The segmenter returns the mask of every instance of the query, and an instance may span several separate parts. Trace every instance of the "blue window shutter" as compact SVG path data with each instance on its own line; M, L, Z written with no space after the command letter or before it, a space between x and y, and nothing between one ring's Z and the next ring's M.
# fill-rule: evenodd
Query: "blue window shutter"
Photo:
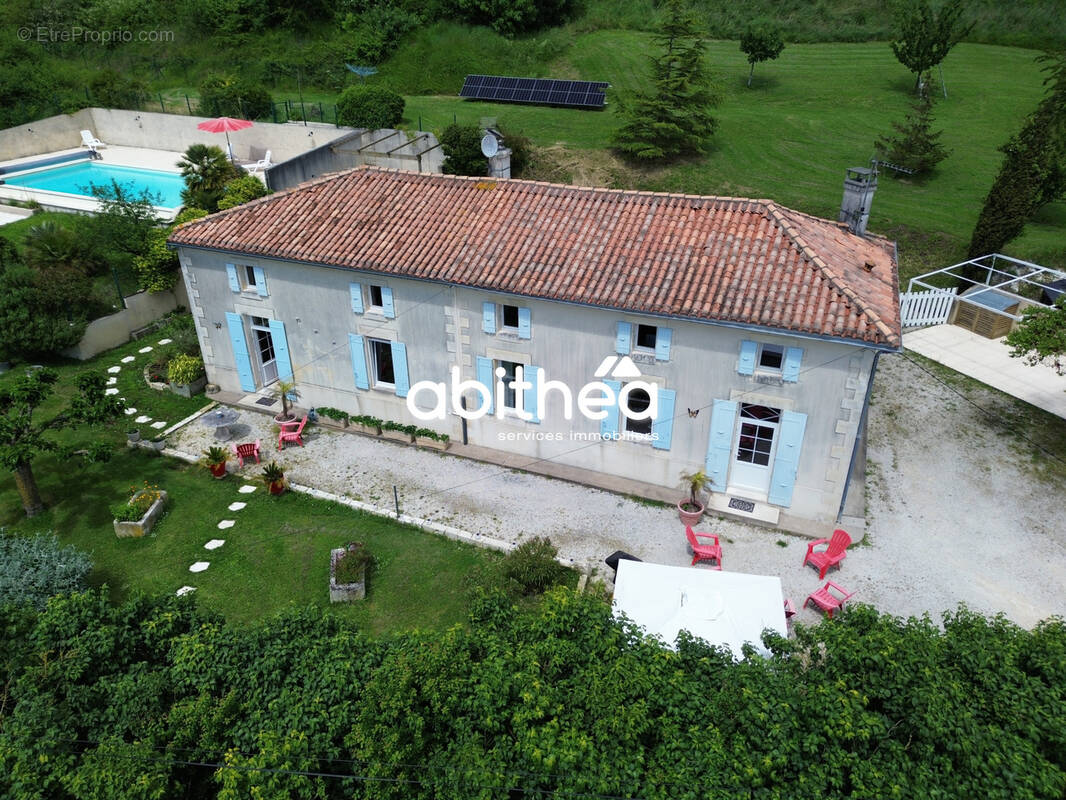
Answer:
M537 389L540 375L539 374L540 367L529 365L523 368L524 380L531 384L530 388L526 389L524 393L523 406L524 410L532 415L531 422L540 423L539 410L537 407Z
M382 287L381 289L383 309L384 316L387 318L395 318L395 313L392 290L388 287Z
M225 265L229 282L230 288L232 292L239 293L241 290L240 282L238 278L236 267L234 264L227 264Z
M768 499L770 503L786 507L790 507L804 437L807 414L782 410L777 449L775 456Z
M619 409L618 396L621 390L621 382L610 380L604 380L603 383L610 387L614 391L615 399L613 405L604 407L608 415L601 422L600 432L602 437L611 437L612 439L617 435L619 428Z
M631 351L631 324L624 322L617 322L616 344L615 342L616 353L624 355L629 355Z
M756 354L758 349L757 343L753 341L745 340L741 342L740 356L737 367L737 372L744 375L753 375L754 371Z
M364 313L364 309L361 290L361 285L357 283L350 283L350 292L351 308L353 313L360 314Z
M393 340L390 344L393 363L395 392L398 397L407 397L410 385L406 352L406 347L404 343Z
M250 357L245 336L243 322L240 315L232 312L226 312L227 323L234 352L235 364L238 373L241 389L248 392L254 392L256 388Z
M675 406L675 391L659 388L657 392L658 396L658 414L652 426L652 433L657 434L657 438L653 438L653 449L669 450L671 445ZM660 328L659 332L661 336L662 329Z
M484 357L476 357L476 367L477 381L488 389L490 401L489 403L488 414L492 414L494 410L494 378L493 373L492 360Z
M670 353L672 338L672 329L663 327L657 327L655 354L655 360L665 362L670 360Z
M797 347L786 348L782 371L782 380L786 382L797 382L800 371L804 349Z
M496 334L496 320L497 316L496 309L496 304L491 302L483 302L483 332L487 334Z
M279 379L284 380L293 380L293 370L283 322L276 320L270 320L269 325L272 343L275 351L275 355Z
M253 271L256 282L256 289L259 296L264 297L268 297L267 285L264 272L262 268L258 266L253 266Z
M352 333L348 335L354 377L356 387L360 389L369 389L369 384L366 354L363 337Z
M518 334L520 339L531 339L531 316L529 308L521 307L518 310Z
M705 465L705 472L711 480L711 489L721 492L726 490L729 465L732 454L733 433L739 404L733 401L715 399L713 403L710 432Z

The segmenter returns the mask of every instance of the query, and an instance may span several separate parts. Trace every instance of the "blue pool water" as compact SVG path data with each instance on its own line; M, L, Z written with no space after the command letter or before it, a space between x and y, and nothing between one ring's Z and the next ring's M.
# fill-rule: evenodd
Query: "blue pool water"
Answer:
M90 185L108 187L113 179L126 189L132 189L135 196L139 196L144 189L153 194L153 204L168 208L175 208L181 205L180 194L185 185L180 174L90 162L43 170L23 175L4 178L7 184L29 188L92 197Z

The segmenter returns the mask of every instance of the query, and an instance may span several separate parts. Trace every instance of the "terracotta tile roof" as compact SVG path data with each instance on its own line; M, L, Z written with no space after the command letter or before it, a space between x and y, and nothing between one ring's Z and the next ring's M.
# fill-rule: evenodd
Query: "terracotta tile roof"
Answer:
M651 314L741 323L861 341L877 346L899 347L901 336L894 246L883 238L853 236L839 225L782 207L770 201L596 189L514 180L478 179L361 167L351 171L322 177L289 190L180 226L169 238L171 244L351 268Z

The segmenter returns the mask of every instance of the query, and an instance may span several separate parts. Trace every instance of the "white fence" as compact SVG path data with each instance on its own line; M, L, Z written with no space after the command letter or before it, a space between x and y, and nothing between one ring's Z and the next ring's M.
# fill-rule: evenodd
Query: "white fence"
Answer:
M957 288L935 289L927 291L900 293L900 308L902 327L912 327L945 323L948 319L956 299Z

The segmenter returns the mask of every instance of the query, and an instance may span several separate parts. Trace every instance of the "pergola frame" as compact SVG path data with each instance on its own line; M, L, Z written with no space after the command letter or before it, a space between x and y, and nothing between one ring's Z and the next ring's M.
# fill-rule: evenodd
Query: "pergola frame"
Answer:
M907 292L913 292L915 286L935 291L941 289L924 280L942 274L963 281L976 282L972 278L961 273L964 268L973 267L985 270L984 289L966 296L958 296L959 301L972 301L974 295L993 290L1032 305L1051 307L1048 303L1017 294L1021 284L1028 284L1043 289L1052 281L1066 279L1066 272L1034 264L997 253L993 253L924 274L909 280ZM1021 315L1012 314L989 306L981 305L982 310L990 311L1017 321L1021 319Z

